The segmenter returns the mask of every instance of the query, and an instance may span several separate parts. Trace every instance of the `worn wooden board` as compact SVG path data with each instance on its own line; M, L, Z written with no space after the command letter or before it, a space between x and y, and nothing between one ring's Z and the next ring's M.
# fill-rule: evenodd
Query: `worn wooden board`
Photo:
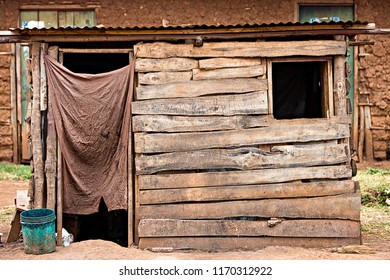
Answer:
M133 132L179 132L202 131L228 130L258 127L266 127L272 124L275 120L269 115L247 116L191 116L150 115L137 115L133 117Z
M345 138L349 136L349 125L341 124L329 121L321 126L321 124L305 123L293 125L288 122L281 122L271 128L264 127L239 130L203 132L179 133L157 133L153 134L139 133L134 133L135 143L135 153L155 153L179 151L190 151L202 149L230 147L235 147L264 144L286 143L291 142L303 142L316 141Z
M139 248L142 249L170 248L178 250L192 249L206 251L231 250L236 250L261 249L268 246L282 246L308 248L314 248L318 247L322 248L329 247L337 247L354 244L356 245L361 244L360 237L346 238L302 238L298 237L294 238L290 237L190 237L192 238L184 237L152 238L144 238L146 237L140 239Z
M296 180L311 179L332 179L351 178L352 174L351 166L342 165L338 166L302 167L276 169L269 169L245 171L212 172L192 173L167 174L151 175L138 175L138 186L140 190L153 189L176 188L215 186L243 185L276 183L287 182Z
M265 65L259 65L257 66L252 66L236 68L226 68L210 70L193 69L193 80L201 80L222 79L245 78L256 77L261 76L265 74Z
M286 198L307 197L326 196L343 194L355 192L355 185L353 180L344 180L340 181L332 180L327 181L309 182L302 183L300 182L275 184L253 185L229 186L217 187L185 188L174 188L177 186L171 185L172 189L163 189L141 190L139 200L141 205L154 204L161 204L185 202L227 201L234 200L257 199Z
M269 153L255 147L249 147L230 149L209 149L203 150L168 153L138 157L135 162L137 174L151 174L163 171L186 170L201 170L229 168L234 169L243 170L305 166L332 165L350 161L348 146L343 144L338 145L308 146L296 146L292 145L273 147Z
M199 68L202 69L208 70L213 69L228 68L239 67L245 67L261 65L262 63L262 59L258 58L212 58L208 59L203 59L199 60Z
M161 114L170 115L187 115L191 116L208 115L220 115L225 116L240 115L263 114L268 114L267 99L267 93L265 91L243 94L224 95L190 98L165 99L138 101L132 102L132 114L148 114L157 115Z
M333 196L304 198L274 199L252 200L231 201L208 203L193 203L171 204L149 205L143 205L139 207L140 219L215 219L245 217L268 218L276 217L279 218L292 218L296 219L300 218L311 219L343 219L360 221L360 192Z
M264 220L260 221L242 220L184 220L162 219L142 219L139 225L139 233L140 237L179 237L210 236L238 236L249 237L262 236L285 237L360 237L360 222L356 221L344 220L285 220L281 219L272 226L270 226L269 222Z
M315 56L338 55L345 55L346 51L346 42L342 41L328 40L312 40L308 41L295 41L267 42L263 41L255 42L224 42L204 43L201 48L188 44L173 44L161 42L153 43L143 43L135 46L135 50L137 57L154 58L185 57L197 57L201 58L210 57L275 57L298 56Z
M148 73L139 73L138 76L138 82L139 84L152 85L164 84L168 83L177 82L189 81L191 80L193 75L192 72L150 72Z
M147 59L137 58L136 61L135 72L157 72L164 71L162 72L179 71L186 71L191 70L199 66L198 60L187 58L177 58L155 59ZM138 55L137 53L137 57L139 57Z
M206 95L225 93L244 93L258 91L267 91L267 83L263 80L252 78L236 78L238 79L214 80L204 80L196 81L180 82L158 85L154 85L138 86L136 89L136 99L139 100L163 98L194 97Z

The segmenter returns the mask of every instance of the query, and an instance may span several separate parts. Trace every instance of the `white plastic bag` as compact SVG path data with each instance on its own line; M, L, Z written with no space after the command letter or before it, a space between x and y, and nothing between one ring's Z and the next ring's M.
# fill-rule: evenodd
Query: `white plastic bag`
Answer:
M62 246L64 246L65 247L70 245L74 240L74 238L72 234L67 232L67 230L63 228L62 229Z

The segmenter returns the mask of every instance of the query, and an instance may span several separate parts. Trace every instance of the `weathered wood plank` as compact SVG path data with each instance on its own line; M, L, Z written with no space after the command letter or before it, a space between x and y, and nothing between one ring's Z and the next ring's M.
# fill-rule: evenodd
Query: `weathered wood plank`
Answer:
M139 228L140 237L183 237L206 236L238 236L247 237L265 236L282 237L360 237L360 222L356 221L342 220L280 220L271 227L267 221L229 220L183 220L161 219L144 219L140 221Z
M186 71L191 70L199 66L198 60L187 58L177 58L155 59L147 59L137 58L136 61L135 72L158 72L163 71L161 72L180 71ZM138 54L137 52L137 57L139 57Z
M157 133L153 134L135 133L135 149L136 153L155 153L179 151L190 151L202 149L230 147L237 147L264 144L270 144L294 142L303 142L316 141L345 138L349 136L349 126L345 124L338 124L332 121L320 122L318 124L304 123L294 125L287 122L282 122L277 125L273 125L272 129L266 128L253 128L241 130L203 132L179 133Z
M276 183L287 182L296 180L311 179L331 179L352 178L352 171L350 166L343 165L339 166L309 167L302 167L278 169L257 170L247 171L214 172L192 173L171 174L153 175L138 175L138 185L140 190L151 189L157 189L172 188L173 185L177 188L216 186L243 185Z
M135 46L137 57L158 58L181 57L268 57L304 56L346 55L346 44L344 41L326 40L313 40L311 41L298 41L268 42L224 42L204 43L202 47L198 47L188 44L171 44L162 42L152 43L143 43Z
M133 117L133 132L179 132L202 131L228 130L258 127L265 127L270 126L274 119L270 115L254 116L232 116L228 117L220 116L205 116L207 117L197 116L192 117L180 116L154 115L139 115Z
M204 80L196 81L180 82L158 85L154 85L138 86L136 89L136 96L137 100L166 98L189 97L194 97L213 94L226 93L244 93L258 91L267 91L267 83L263 80L252 78L236 78L238 79L214 80Z
M322 248L329 247L337 247L354 244L356 245L361 244L360 237L356 238L302 238L298 237L294 238L288 237L190 237L192 238L184 237L156 238L144 238L140 238L139 249L172 248L178 250L192 249L206 251L231 250L236 250L241 249L245 250L252 249L260 249L269 246L282 246L308 248L314 248L318 247Z
M228 186L218 187L188 188L174 188L177 186L172 186L172 189L166 189L140 190L140 205L153 204L160 204L184 202L228 201L233 200L258 199L283 198L311 197L337 195L355 192L355 182L351 180L335 181L331 181L307 182L303 183L299 182L274 184L258 185Z
M156 85L169 83L176 82L190 81L192 78L192 72L152 72L148 73L139 73L138 76L138 80L139 84L152 85Z
M211 70L193 69L193 80L198 80L221 79L243 78L247 78L261 76L265 74L265 66L262 65L254 66L235 68L226 68Z
M203 59L199 60L199 68L202 69L208 70L213 69L228 68L237 67L246 67L260 65L262 64L262 60L258 58L212 58L208 59Z
M132 102L132 114L146 114L157 115L161 114L170 115L188 115L192 116L207 115L220 115L225 116L259 114L268 114L267 99L267 95L266 91L252 93L214 96L190 98L165 99L138 101Z
M224 202L202 203L165 204L157 205L146 205L140 206L140 219L212 219L231 218L246 217L269 218L273 217L284 218L328 219L337 219L360 220L360 192L352 194L346 194L334 196L303 198L277 199L251 200L231 201Z
M40 85L41 87L40 75L41 71L40 66L40 43L32 43L32 54L33 95L31 115L31 135L33 150L34 179L35 180L34 193L34 207L39 208L46 207L46 204L44 200L45 195L44 182L45 179L44 174L44 165L42 144L41 125L40 97Z
M162 171L185 170L199 170L229 168L241 170L245 170L271 168L278 168L302 166L332 165L350 161L348 146L343 144L338 145L308 146L292 146L294 145L273 147L269 153L255 147L250 147L231 149L212 149L184 152L167 153L155 155L139 157L136 160L136 174L151 174Z
M47 186L47 208L54 210L56 209L56 191L57 169L57 136L54 122L51 96L49 95L47 100L48 104L47 109L48 109L47 116L47 146L45 167ZM58 59L58 47L52 45L48 50L49 55L56 60ZM46 87L46 83L44 86Z

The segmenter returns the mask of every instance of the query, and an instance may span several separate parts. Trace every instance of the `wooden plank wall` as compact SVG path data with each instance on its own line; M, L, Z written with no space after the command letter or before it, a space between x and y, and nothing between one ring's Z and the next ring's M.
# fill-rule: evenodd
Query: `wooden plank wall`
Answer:
M132 104L135 158L136 186L136 233L140 248L169 247L176 249L197 249L206 250L258 248L270 245L308 246L335 246L360 242L360 198L359 189L351 179L352 175L348 142L350 135L349 124L337 117L318 119L276 120L268 113L267 58L280 56L341 55L345 53L345 44L340 41L301 41L280 43L264 42L252 42L206 43L199 47L188 44L148 43L135 45L137 83L135 100Z

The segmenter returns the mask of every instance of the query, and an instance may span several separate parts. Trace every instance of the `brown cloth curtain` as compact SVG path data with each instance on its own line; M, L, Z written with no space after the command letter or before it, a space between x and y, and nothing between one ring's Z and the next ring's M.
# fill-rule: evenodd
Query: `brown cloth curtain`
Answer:
M127 209L128 154L129 129L131 113L130 105L132 94L133 71L131 65L110 72L99 74L78 74L72 72L50 57L45 55L45 61L51 107L55 125L63 158L63 179L64 185L63 212L71 214L90 214L98 212L99 204L102 198L110 210Z

